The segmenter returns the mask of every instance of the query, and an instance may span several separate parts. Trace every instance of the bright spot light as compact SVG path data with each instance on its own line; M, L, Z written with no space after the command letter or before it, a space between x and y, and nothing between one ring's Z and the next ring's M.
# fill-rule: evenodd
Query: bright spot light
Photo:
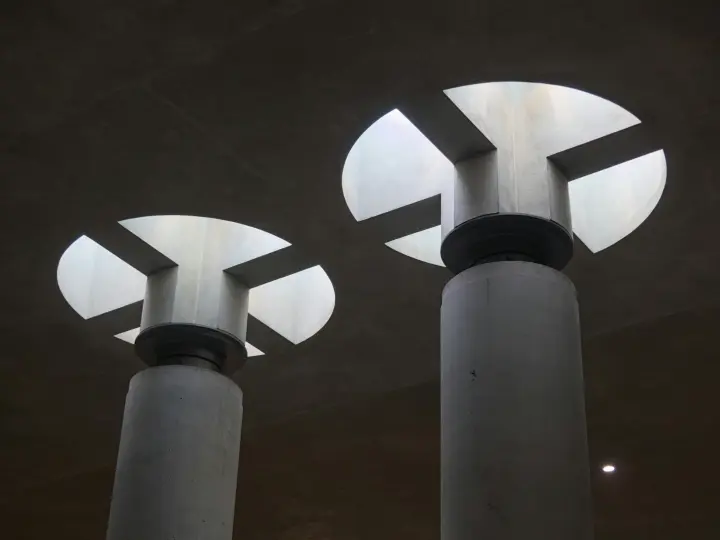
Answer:
M609 474L615 472L616 468L614 465L610 464L607 464L602 467L602 471Z

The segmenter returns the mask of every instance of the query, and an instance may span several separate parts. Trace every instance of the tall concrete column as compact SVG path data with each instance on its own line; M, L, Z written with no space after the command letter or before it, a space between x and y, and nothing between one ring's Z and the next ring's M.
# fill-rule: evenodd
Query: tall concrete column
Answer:
M454 275L444 290L441 314L442 540L590 540L593 536L578 307L572 282L559 272L572 257L573 241L567 179L547 157L538 122L553 122L553 107L547 105L547 91L519 91L487 97L487 143L475 145L475 153L463 152L455 164L455 184L443 195L441 256ZM468 124L455 113L456 125Z
M108 540L231 540L232 536L242 420L242 391L229 377L242 366L247 356L244 344L247 323L248 287L224 271L226 258L224 238L232 233L227 222L191 222L179 219L152 233L173 245L177 266L161 269L148 277L140 333L135 342L136 352L150 367L132 378L126 402L107 536Z
M135 375L131 382L126 401L107 536L108 540L231 540L232 536L242 419L242 391L232 380L221 374L207 369L184 365L167 365L147 369Z
M517 261L480 264L460 273L445 286L442 299L441 431L442 435L442 540L532 540L587 540L592 538L591 508L579 320L575 289L569 279L554 269L534 263Z

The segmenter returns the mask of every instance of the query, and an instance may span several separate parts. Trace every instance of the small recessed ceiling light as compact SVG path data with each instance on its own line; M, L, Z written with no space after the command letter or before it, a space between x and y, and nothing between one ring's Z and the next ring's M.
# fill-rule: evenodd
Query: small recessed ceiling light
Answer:
M605 473L610 474L615 472L616 468L614 465L610 464L607 464L602 467L602 471Z

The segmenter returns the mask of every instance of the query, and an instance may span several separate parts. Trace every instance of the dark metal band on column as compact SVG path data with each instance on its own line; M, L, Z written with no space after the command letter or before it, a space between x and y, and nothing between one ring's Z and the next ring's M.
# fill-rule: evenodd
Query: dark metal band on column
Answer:
M169 323L150 327L142 331L138 336L135 343L136 354L150 366L163 365L195 365L230 375L242 368L247 358L247 353L244 343L234 335L217 329L194 324Z
M573 255L573 239L571 233L554 221L534 216L521 214L491 214L477 217L467 221L454 228L443 240L441 248L441 256L447 268L457 274L473 266L487 262L506 260L521 260L538 263L559 270L565 267Z

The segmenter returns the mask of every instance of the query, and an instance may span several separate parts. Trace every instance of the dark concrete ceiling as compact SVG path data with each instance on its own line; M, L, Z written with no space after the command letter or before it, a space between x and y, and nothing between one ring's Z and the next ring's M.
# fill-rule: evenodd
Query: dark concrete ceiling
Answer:
M601 254L578 253L568 271L578 287L583 315L588 416L593 467L610 458L619 464L616 476L594 478L597 538L714 539L720 535L718 471L720 406L716 339L720 318L720 198L718 134L720 88L716 5L701 2L524 0L342 2L327 0L27 2L14 0L0 7L0 155L2 262L0 269L2 357L0 361L0 536L14 539L103 538L123 399L129 378L141 367L126 345L90 329L65 303L55 284L55 267L64 248L83 231L106 221L151 214L194 214L233 220L265 229L299 246L324 266L335 286L338 301L331 322L317 335L285 355L252 360L238 378L245 393L246 416L236 527L237 538L319 539L439 537L438 307L446 272L393 253L348 213L340 188L341 165L351 144L370 123L412 93L492 80L531 80L574 86L609 98L637 115L662 141L668 160L668 186L658 208L635 233Z

